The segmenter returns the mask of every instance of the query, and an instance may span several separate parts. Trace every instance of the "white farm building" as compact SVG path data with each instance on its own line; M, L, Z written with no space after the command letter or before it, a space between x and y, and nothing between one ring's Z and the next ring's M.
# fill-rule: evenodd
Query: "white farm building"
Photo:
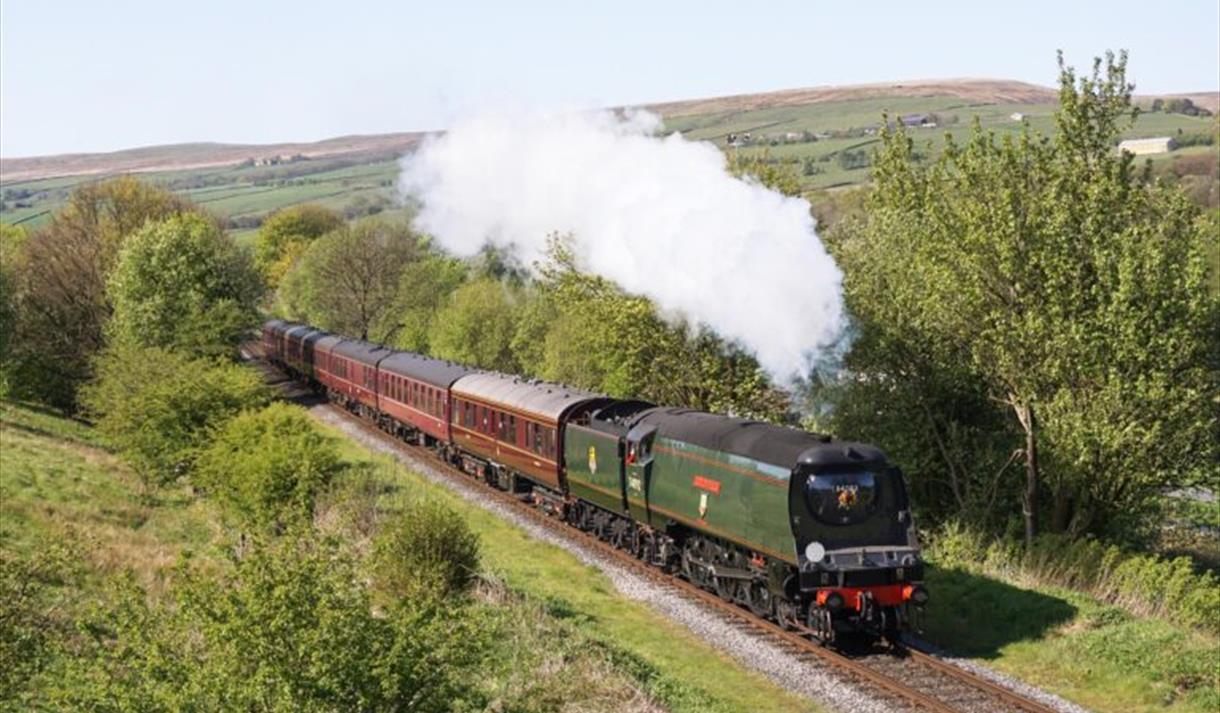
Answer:
M1132 139L1121 141L1119 145L1119 150L1128 152L1134 155L1147 155L1167 153L1175 149L1175 141L1170 137L1158 137L1152 138Z

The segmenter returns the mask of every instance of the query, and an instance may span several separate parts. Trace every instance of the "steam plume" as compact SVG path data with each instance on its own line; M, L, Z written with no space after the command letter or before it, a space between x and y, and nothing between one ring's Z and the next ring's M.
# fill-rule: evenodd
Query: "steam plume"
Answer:
M542 256L550 232L572 233L577 256L586 268L656 302L666 311L677 311L754 350L761 364L781 382L802 371L839 337L845 325L841 297L841 273L818 239L808 203L729 175L721 152L711 145L687 140L677 134L659 138L660 118L648 112L508 114L464 120L404 159L400 188L423 203L415 224L457 255L473 255L487 243L513 249L526 265Z

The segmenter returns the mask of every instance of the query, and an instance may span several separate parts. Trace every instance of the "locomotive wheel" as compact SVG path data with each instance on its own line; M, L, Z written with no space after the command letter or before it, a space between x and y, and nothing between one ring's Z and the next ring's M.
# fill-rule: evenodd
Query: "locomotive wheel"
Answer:
M783 627L790 630L796 628L800 621L800 617L797 605L785 597L776 599L774 607L776 621Z
M744 585L744 590L747 600L747 605L752 613L762 618L771 618L775 608L775 600L765 582L754 581Z
M713 579L715 593L722 599L727 602L736 602L738 597L739 581L730 578L715 576Z

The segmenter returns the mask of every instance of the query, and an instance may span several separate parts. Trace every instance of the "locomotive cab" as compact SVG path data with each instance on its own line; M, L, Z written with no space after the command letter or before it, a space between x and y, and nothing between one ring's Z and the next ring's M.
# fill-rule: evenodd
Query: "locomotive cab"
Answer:
M890 465L882 451L864 444L835 442L814 447L802 454L793 472L789 493L790 517L797 550L799 599L807 606L807 625L825 639L833 639L836 631L860 630L891 637L907 625L917 609L927 602L927 592L921 585L923 565L901 471Z

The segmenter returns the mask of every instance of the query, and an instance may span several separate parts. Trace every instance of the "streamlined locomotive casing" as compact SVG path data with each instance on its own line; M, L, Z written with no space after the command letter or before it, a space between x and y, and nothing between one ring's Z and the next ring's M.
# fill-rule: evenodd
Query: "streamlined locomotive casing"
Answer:
M656 407L652 403L640 401L622 401L614 400L600 408L584 411L580 418L569 418L565 427L563 441L566 481L570 494L613 513L624 515L628 513L625 461L629 423L642 411Z

